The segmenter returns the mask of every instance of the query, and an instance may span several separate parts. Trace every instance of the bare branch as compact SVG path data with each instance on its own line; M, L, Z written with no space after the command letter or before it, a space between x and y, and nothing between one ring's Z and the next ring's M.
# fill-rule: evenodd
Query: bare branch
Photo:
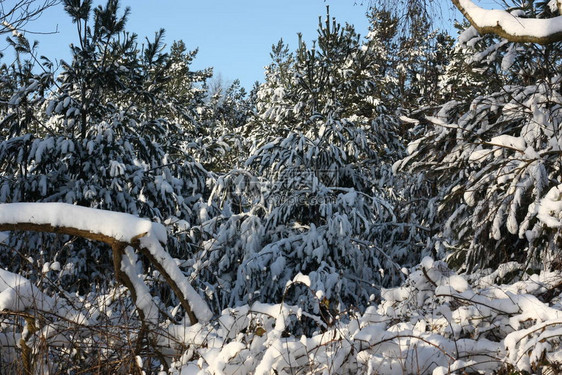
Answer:
M23 29L28 22L35 20L47 9L60 3L60 0L18 0L14 2L0 1L0 34L23 31Z

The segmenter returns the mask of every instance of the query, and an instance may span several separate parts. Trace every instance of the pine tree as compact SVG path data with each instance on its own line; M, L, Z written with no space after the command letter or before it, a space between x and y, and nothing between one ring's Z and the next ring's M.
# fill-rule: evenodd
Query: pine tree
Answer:
M199 135L195 140L188 145L189 149L193 153L195 158L204 165L207 170L217 173L223 173L241 166L247 150L244 139L243 128L251 110L251 105L246 95L246 90L241 86L239 81L235 80L232 84L226 87L219 85L216 91L212 92L210 87L206 87L207 91L207 96L203 104L199 109L199 117L201 125Z
M366 306L382 285L398 282L402 275L400 263L415 262L417 253L406 249L408 227L395 222L390 165L402 152L396 117L386 114L384 106L386 92L377 82L385 73L384 60L375 48L376 38L369 39L363 44L351 25L342 26L329 17L319 25L318 40L309 47L301 38L297 50L292 53L282 41L273 46L272 63L266 70L266 81L258 87L255 97L255 110L244 129L250 145L246 165L220 176L213 191L210 210L218 213L200 227L203 243L194 267L194 277L204 282L218 308L258 300L297 303L313 311L320 309L319 301L323 300L335 309ZM291 282L300 272L311 279L310 289ZM393 241L398 237L405 242Z
M440 106L437 112L419 124L420 136L409 145L410 155L401 162L411 171L421 171L433 185L432 211L437 235L435 241L439 256L448 256L452 264L471 270L480 267L492 266L510 260L524 261L530 268L552 260L557 235L546 229L537 216L541 201L559 179L558 146L558 128L560 124L560 49L558 44L544 47L511 43L488 36L481 37L471 27L461 34L456 57L467 61L472 69L454 77L444 77L441 82L461 78L458 92L451 93L455 99ZM451 62L452 72L465 64L459 60ZM449 85L450 90L456 90L455 85Z
M119 1L109 0L106 5L92 9L91 1L65 0L65 8L77 26L80 42L72 47L72 62L62 64L62 72L54 82L50 75L27 77L15 91L8 110L3 113L3 128L11 129L4 139L0 139L0 202L44 201L72 203L92 207L130 213L168 224L173 235L168 249L175 255L185 255L191 251L187 229L199 220L198 206L206 197L208 172L186 152L186 145L200 127L197 108L203 105L204 93L200 86L209 75L209 71L189 71L189 65L196 54L186 52L181 43L176 43L171 53L165 53L162 30L141 49L136 41L136 35L125 31L128 8L119 16ZM107 259L97 256L103 253L93 245L70 241L63 249L53 245L48 247L61 258L75 265L85 285L99 273L104 273ZM29 248L48 245L45 236L28 236ZM24 244L14 237L13 248L19 248ZM91 251L81 252L81 246Z

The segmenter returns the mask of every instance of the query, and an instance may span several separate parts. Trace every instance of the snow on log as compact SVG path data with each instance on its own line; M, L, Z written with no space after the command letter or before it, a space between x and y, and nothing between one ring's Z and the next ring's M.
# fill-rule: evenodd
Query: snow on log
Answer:
M138 277L132 262L137 262L130 244L148 257L151 262L162 274L180 300L193 325L197 321L208 322L213 315L206 303L192 287L171 256L162 246L167 240L166 228L162 225L128 214L102 210L61 203L11 203L9 204L0 204L0 231L13 230L27 230L67 234L104 242L111 245L114 253L114 263L117 279L125 284L132 294L137 307L144 317L153 324L157 323L156 307L142 279Z
M527 43L549 44L562 40L562 16L546 19L524 18L516 16L504 10L490 10L479 7L470 0L451 0L454 4L473 26L477 29L480 34L495 34L512 42Z
M149 258L151 262L162 274L177 296L185 298L198 321L204 323L209 322L212 317L212 313L208 306L201 296L194 290L177 265L174 259L170 256L168 252L164 250L159 242L152 239L149 235L140 238L140 246L142 250L147 249L142 253ZM190 314L190 310L186 309L192 323L196 322Z

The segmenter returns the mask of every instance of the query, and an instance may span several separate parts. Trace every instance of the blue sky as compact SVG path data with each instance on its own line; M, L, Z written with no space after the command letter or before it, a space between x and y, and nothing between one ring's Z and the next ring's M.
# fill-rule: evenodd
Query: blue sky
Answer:
M297 44L297 32L302 32L305 40L315 40L318 17L326 14L326 5L330 5L330 14L342 23L347 22L355 25L357 31L364 36L369 28L365 14L367 5L354 5L355 0L139 0L121 0L122 7L129 6L131 10L127 30L139 34L142 40L147 36L152 37L155 31L161 28L166 28L166 41L169 46L174 40L183 39L189 49L199 48L199 53L193 65L194 68L214 67L215 75L220 74L225 81L231 81L238 78L244 87L250 88L256 80L263 81L263 68L270 63L269 53L272 45L282 38L294 49ZM53 59L57 58L69 59L69 44L76 41L75 27L63 10L62 5L50 10L35 22L26 26L30 31L47 32L58 30L58 33L50 35L28 35L30 39L40 40L39 53ZM105 1L94 0L95 5L105 3ZM0 47L5 46L4 38L1 39Z

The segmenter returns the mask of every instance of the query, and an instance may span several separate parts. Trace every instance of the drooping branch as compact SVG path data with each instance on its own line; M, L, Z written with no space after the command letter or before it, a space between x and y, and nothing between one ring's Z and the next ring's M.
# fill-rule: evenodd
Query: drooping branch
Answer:
M80 237L91 240L105 243L111 246L113 253L114 268L116 280L124 285L130 291L133 301L137 302L138 298L135 286L128 274L121 269L122 260L124 252L128 244L124 242L119 241L112 237L102 234L70 227L53 226L48 224L20 223L15 223L5 224L0 222L0 231L30 231L63 234ZM138 313L142 322L148 317L144 310L139 306ZM156 306L151 307L156 311Z
M146 256L152 265L161 273L176 295L189 318L191 324L209 320L212 314L205 302L193 289L172 258L160 245L166 241L165 228L158 224L126 214L99 210L62 203L13 203L11 204L0 204L0 231L33 231L66 234L106 243L112 247L116 279L129 289L143 321L147 318L153 325L157 323L157 309L148 294L148 289L134 271L136 260L133 249Z
M512 42L546 44L562 41L562 16L546 19L524 18L515 16L504 10L487 10L476 5L470 0L452 0L453 3L459 10L475 28L481 34L495 34Z

